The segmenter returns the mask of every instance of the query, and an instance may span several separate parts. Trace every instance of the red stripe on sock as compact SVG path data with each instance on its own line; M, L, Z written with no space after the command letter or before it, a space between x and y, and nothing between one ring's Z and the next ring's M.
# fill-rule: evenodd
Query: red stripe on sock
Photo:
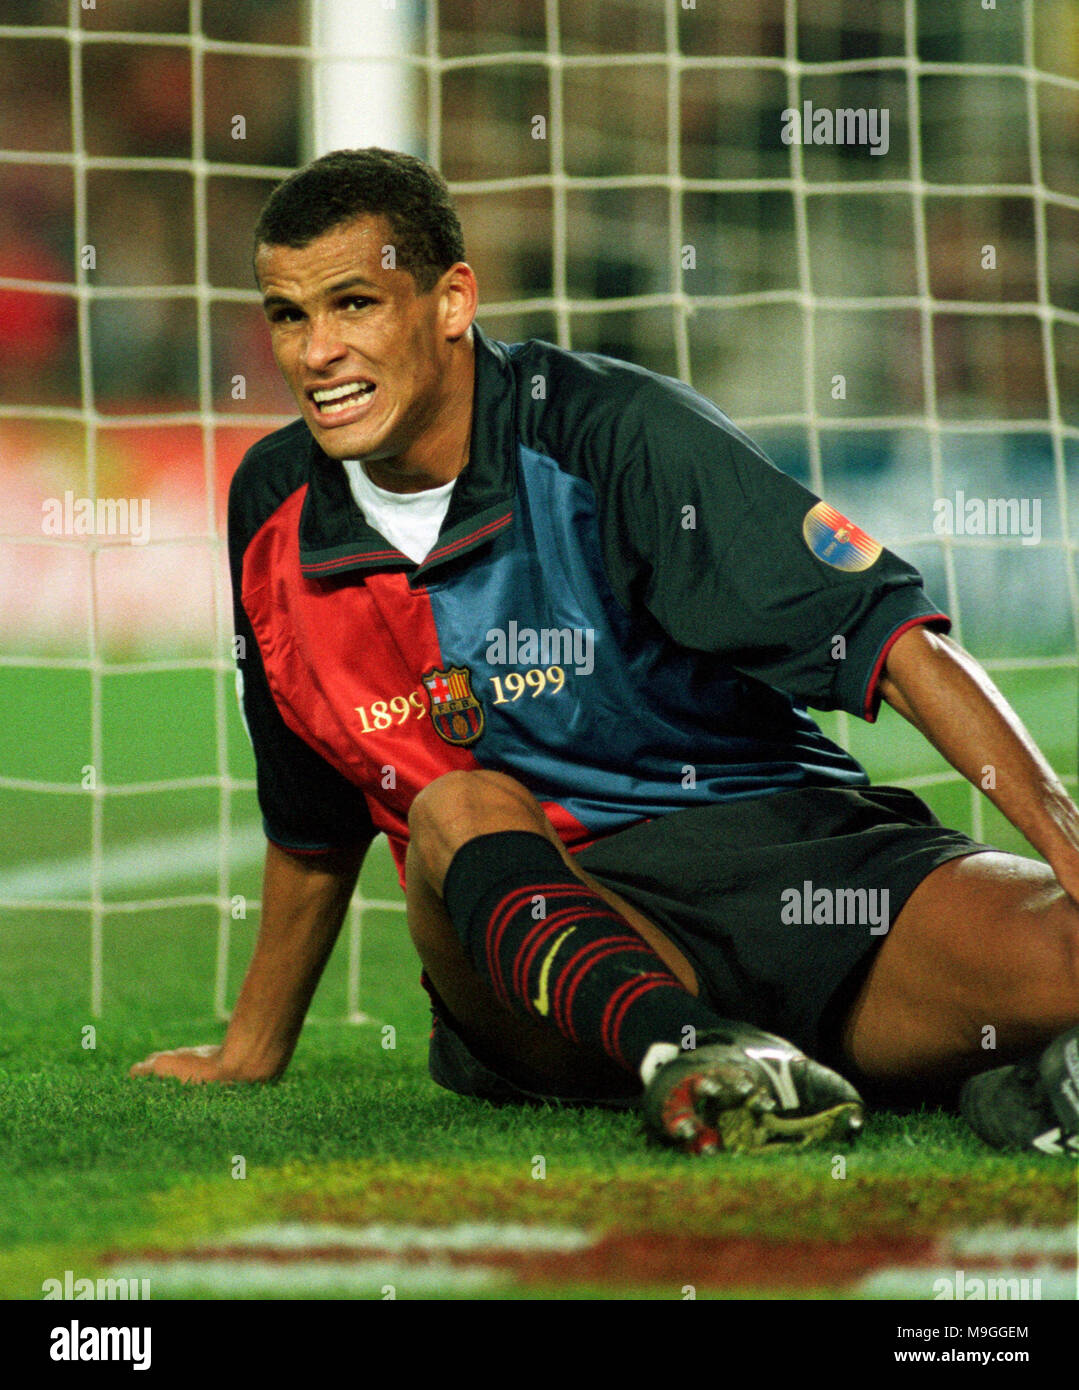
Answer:
M586 910L575 912L573 908L567 908L560 913L539 922L523 939L513 960L512 973L512 987L515 993L527 1002L526 993L528 976L536 956L545 944L570 920L577 921L589 915Z
M518 965L524 953L540 934L540 940L553 929L566 925L570 920L575 922L590 915L590 908L577 904L562 909L539 920L520 943L514 964L513 987L518 990L523 989L526 977L518 972ZM535 945L529 953L526 971L535 955Z
M538 922L521 942L513 959L511 967L511 983L514 993L524 999L524 989L528 971L536 954L557 928L549 919Z
M578 922L595 919L606 914L597 913L587 904L578 903L565 908L538 923L521 942L513 962L512 987L517 996L525 998L528 976L536 956L544 944L555 934ZM531 1010L530 1001L526 998L526 1002Z
M620 936L601 938L581 948L568 962L561 973L552 996L553 1009L556 1024L563 1033L573 1041L579 1041L572 1023L572 1011L573 1001L578 988L593 966L610 955L633 951L639 953L648 950L639 938Z
M627 1012L641 997L658 987L682 987L674 976L665 971L645 974L623 984L611 997L605 1010L601 1026L601 1038L605 1050L612 1059L626 1067L632 1069L621 1052L620 1033ZM616 1002L622 993L626 996L616 1010Z
M488 971L496 997L509 1007L509 1000L498 962L498 951L502 937L512 917L514 908L513 899L519 897L522 889L515 889L503 897L496 905L489 919L485 935L485 946Z
M496 904L489 919L485 935L486 955L488 970L496 996L509 1008L509 993L499 965L499 954L504 933L515 913L521 906L520 898L534 896L539 888L547 896L561 896L574 891L569 885L547 884L522 886L512 889Z
M499 962L503 937L514 916L524 905L524 898L532 899L537 895L555 899L585 895L603 905L595 916L615 916L611 909L584 884L540 883L513 888L500 899L492 911L485 933L485 949L488 972L496 995L506 1006L510 1007L509 989ZM514 977L513 988L518 983Z

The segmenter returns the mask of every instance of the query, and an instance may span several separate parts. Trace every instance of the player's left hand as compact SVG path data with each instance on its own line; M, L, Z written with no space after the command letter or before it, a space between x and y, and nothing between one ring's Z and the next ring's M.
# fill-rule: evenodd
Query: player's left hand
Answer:
M129 1073L131 1077L152 1076L171 1077L187 1083L225 1082L240 1079L228 1075L222 1064L222 1046L218 1044L209 1044L157 1052L132 1066Z

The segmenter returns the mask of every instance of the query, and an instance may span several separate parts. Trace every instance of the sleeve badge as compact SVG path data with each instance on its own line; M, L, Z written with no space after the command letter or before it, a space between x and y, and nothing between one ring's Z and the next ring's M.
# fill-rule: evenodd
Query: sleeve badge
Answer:
M811 551L819 560L842 571L853 572L863 571L871 567L882 553L883 547L826 502L818 501L805 516L802 529L803 538Z

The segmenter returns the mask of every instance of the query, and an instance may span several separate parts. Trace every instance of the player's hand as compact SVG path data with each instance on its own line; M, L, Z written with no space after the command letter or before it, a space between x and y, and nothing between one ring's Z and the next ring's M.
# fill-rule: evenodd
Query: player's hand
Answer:
M222 1045L201 1045L154 1053L146 1059L132 1066L129 1073L131 1077L152 1076L171 1077L187 1083L227 1082L241 1080L238 1076L229 1074L222 1061Z

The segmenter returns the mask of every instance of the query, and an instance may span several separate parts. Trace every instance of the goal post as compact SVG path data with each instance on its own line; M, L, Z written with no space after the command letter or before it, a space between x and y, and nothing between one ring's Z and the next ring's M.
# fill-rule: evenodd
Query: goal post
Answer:
M421 139L417 106L420 57L416 53L421 30L418 5L410 0L319 0L308 0L311 54L308 82L309 98L304 114L307 128L307 153L312 158L336 149L374 146L419 154Z

